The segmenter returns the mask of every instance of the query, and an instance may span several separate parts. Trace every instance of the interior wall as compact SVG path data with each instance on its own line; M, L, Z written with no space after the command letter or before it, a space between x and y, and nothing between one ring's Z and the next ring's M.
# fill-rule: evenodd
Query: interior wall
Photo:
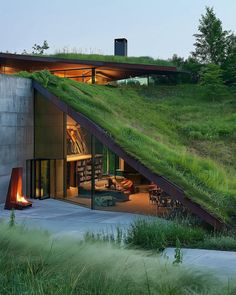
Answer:
M55 188L55 192L54 197L59 198L64 198L64 169L64 164L63 160L56 160L56 176L55 174L56 179Z
M23 189L26 193L26 160L33 158L33 101L33 96L32 81L29 79L22 78L5 75L0 75L0 203L6 202L5 201L11 174L12 167L23 167Z

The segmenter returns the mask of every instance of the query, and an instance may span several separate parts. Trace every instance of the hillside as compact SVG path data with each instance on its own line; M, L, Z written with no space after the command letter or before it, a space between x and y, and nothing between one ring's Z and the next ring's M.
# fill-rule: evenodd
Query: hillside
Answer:
M21 73L22 76L35 79L46 88L75 109L84 114L106 130L127 152L137 158L154 172L164 176L181 187L189 197L200 204L210 212L227 222L233 222L236 214L236 122L236 94L231 94L220 101L207 101L203 96L203 90L199 85L163 86L154 87L123 86L115 87L83 84L71 80L55 77L44 71L32 74L26 73Z

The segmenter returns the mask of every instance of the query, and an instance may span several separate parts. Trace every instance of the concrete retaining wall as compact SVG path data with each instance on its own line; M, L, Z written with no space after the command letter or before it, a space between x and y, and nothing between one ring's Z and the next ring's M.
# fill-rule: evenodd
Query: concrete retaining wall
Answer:
M33 96L32 81L29 79L20 78L6 75L0 75L0 203L5 202L12 167L24 167L23 184L24 182L24 193L26 190L25 185L26 179L25 175L26 169L26 160L33 158L33 142L34 138L33 133Z

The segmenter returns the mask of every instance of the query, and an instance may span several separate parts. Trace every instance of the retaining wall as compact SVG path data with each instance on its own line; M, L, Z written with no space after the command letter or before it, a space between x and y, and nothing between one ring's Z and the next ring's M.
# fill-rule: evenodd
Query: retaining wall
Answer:
M33 96L32 81L29 79L21 78L5 75L0 75L0 203L5 202L12 167L24 167L23 180L23 184L24 193L26 190L26 160L33 158L33 145L34 135L33 126L34 122L33 107Z

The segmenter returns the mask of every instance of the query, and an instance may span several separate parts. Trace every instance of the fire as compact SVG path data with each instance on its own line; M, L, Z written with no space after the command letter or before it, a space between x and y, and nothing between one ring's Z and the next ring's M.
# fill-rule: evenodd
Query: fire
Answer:
M28 201L24 195L23 196L22 185L22 180L23 168L21 167L17 167L12 169L11 177L10 180L6 199L5 206L4 208L8 210L15 209L21 210L32 206L32 202Z
M17 193L17 203L25 203L23 204L29 203L25 198L24 196L19 195L19 193Z

